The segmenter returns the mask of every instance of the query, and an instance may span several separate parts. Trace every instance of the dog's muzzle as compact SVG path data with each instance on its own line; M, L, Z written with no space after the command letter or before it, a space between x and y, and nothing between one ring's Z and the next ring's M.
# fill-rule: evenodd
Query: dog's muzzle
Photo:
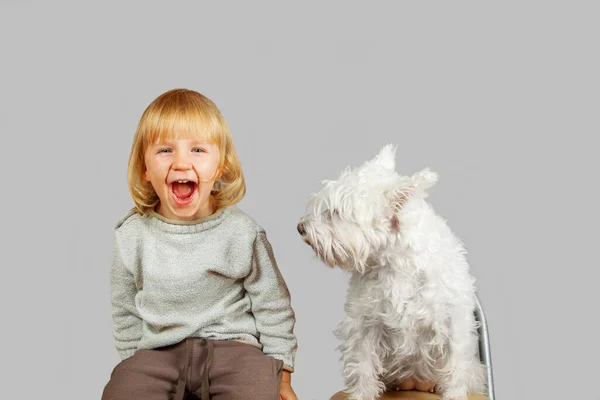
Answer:
M299 223L297 226L297 229L300 235L304 236L306 234L306 230L304 225L303 223Z

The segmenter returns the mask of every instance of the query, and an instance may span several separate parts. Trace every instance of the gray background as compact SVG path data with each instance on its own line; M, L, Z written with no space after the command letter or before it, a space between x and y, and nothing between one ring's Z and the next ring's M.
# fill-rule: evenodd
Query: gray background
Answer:
M98 399L118 358L112 339L108 275L113 223L132 206L126 183L127 160L135 127L145 107L160 93L175 87L195 88L215 101L229 122L248 183L248 194L239 206L265 227L292 295L299 347L292 384L301 400L327 399L343 386L333 329L342 318L347 276L320 263L294 229L320 179L335 178L345 166L363 163L388 142L398 144L397 169L407 176L428 165L440 174L440 181L431 191L430 201L465 243L489 322L498 399L598 398L598 310L597 280L598 200L598 110L599 103L598 6L591 2L371 2L273 3L125 2L3 1L0 10L0 130L2 137L2 263L2 398Z

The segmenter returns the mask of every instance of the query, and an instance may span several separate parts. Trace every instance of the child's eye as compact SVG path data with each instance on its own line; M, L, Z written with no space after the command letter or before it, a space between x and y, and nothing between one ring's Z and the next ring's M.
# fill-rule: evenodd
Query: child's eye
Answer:
M195 148L191 151L198 152L203 152L206 150L199 148Z
M159 149L158 152L159 153L167 152L171 150L167 148L161 148L163 149Z

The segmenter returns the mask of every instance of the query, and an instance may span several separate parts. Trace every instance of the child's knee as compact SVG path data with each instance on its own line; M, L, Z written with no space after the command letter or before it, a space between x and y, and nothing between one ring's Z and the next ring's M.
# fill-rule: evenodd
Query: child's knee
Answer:
M283 362L270 356L261 355L260 357L253 358L251 366L249 363L242 363L237 367L241 368L233 374L229 374L227 382L215 382L216 385L228 387L226 391L230 396L223 396L223 400L280 400L279 392L282 375Z

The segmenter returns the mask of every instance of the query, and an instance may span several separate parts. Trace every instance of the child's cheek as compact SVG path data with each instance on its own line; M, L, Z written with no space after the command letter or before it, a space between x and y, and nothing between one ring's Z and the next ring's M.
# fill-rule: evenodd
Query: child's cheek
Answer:
M199 175L200 180L205 181L214 179L216 172L216 167L212 165L201 164L196 167L196 169Z

